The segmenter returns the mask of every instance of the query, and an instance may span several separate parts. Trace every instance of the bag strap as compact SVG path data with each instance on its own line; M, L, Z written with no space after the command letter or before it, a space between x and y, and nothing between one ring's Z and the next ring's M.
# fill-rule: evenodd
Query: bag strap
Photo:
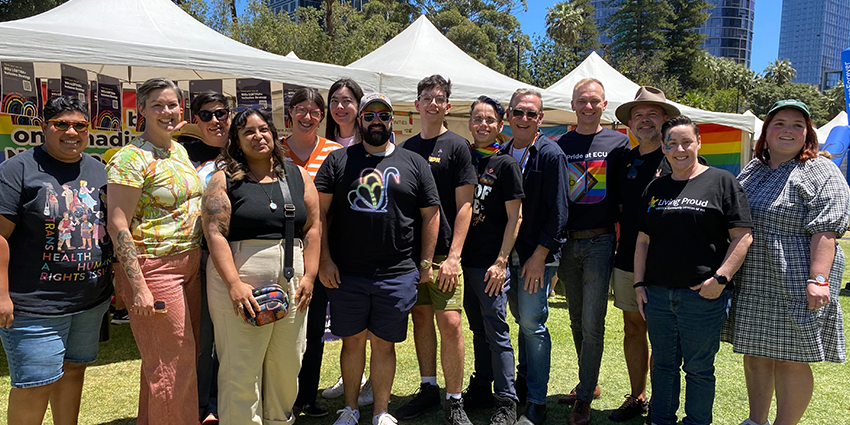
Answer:
M279 177L278 181L283 197L284 205L285 223L284 227L285 245L284 272L284 276L288 283L295 275L293 264L294 251L293 244L295 229L295 216L296 210L292 198L288 180L286 177L286 172L284 167L284 173Z

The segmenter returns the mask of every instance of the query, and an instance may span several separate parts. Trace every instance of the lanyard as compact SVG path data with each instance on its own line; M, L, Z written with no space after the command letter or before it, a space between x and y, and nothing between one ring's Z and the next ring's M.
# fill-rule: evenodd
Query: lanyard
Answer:
M528 156L531 148L534 144L539 136L539 131L535 136L534 140L527 146L525 151L519 162L522 171L524 172L528 159ZM511 145L512 155L516 148L513 143Z

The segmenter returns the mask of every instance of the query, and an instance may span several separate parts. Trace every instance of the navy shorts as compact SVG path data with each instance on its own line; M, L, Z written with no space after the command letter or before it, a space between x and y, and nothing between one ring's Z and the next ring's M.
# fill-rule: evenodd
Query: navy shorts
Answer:
M401 342L406 340L409 312L416 302L419 274L418 270L405 274L380 278L367 278L342 275L339 287L334 289L324 288L330 302L332 334L342 337L353 336L367 329L376 336L389 342Z

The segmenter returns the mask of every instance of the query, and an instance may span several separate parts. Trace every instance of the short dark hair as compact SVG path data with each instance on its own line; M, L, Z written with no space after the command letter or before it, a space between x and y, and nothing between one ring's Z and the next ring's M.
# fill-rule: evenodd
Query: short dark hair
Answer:
M500 102L487 96L482 95L475 100L471 105L470 110L470 115L472 114L475 108L479 104L484 103L492 106L500 123L504 120L505 109Z
M418 83L417 90L417 95L421 95L422 92L429 89L437 87L443 90L445 94L447 99L450 98L451 92L451 79L448 80L438 74L435 74L425 78Z
M85 102L74 96L60 95L49 99L44 106L43 113L44 122L66 112L80 112L88 122L89 118L89 113L88 108Z
M311 101L315 103L322 112L322 120L324 117L326 106L326 104L323 97L317 89L304 87L297 90L293 95L289 103L289 109L292 109L296 105L305 101Z
M337 91L343 88L349 89L353 93L355 104L355 108L359 107L360 100L363 96L363 90L356 81L346 77L338 80L330 87L328 94L328 101L327 116L331 117L326 124L326 129L325 138L331 140L335 140L338 132L339 126L333 118L330 103L332 97ZM355 136L357 133L355 130Z
M201 109L205 104L216 102L222 103L227 110L231 109L228 99L221 93L210 90L199 93L197 96L195 96L191 103L191 111L193 115L197 115Z
M663 124L661 130L662 138L666 137L666 136L670 129L679 126L688 126L692 128L694 132L695 136L699 137L699 129L696 123L695 123L688 117L683 115L679 115L670 119Z

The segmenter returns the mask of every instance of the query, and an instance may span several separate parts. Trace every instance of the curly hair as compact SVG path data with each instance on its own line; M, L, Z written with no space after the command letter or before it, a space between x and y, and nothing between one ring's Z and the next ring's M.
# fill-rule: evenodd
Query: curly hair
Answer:
M235 116L230 127L229 138L216 161L216 168L224 170L226 175L233 181L243 180L248 175L248 166L247 161L240 145L239 132L245 128L248 118L254 115L258 116L268 125L273 141L272 157L274 170L280 176L285 176L284 165L286 154L282 143L279 138L270 113L261 109L246 109Z

